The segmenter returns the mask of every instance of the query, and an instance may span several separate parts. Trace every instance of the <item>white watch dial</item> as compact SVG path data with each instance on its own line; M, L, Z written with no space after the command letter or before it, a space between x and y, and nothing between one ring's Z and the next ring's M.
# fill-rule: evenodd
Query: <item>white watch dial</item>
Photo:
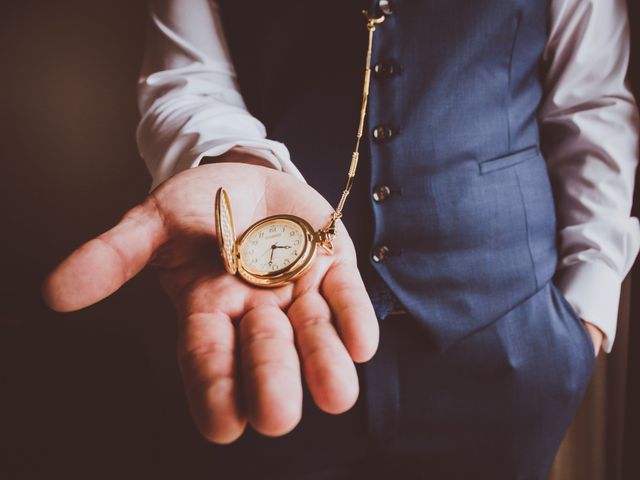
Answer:
M283 219L276 219L257 227L243 239L240 254L244 268L254 275L266 275L286 269L295 263L303 253L306 240L304 231L297 223Z

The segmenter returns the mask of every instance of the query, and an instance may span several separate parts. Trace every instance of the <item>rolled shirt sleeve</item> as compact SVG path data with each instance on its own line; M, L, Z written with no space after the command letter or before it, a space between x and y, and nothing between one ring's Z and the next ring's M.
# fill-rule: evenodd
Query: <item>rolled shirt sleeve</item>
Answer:
M149 36L138 86L139 109L142 117L137 130L138 147L152 177L152 189L174 174L199 164L204 156L219 156L235 146L262 158L273 167L303 178L291 161L285 144L266 138L266 127L249 112L239 91L235 73L224 36L216 2L205 0L192 0L186 3L175 0L153 0L149 2L150 16Z
M552 0L550 34L544 57L544 76L545 96L539 112L543 148L555 194L559 233L559 262L556 284L580 317L601 329L605 335L603 349L610 353L615 336L621 284L634 262L640 247L640 228L637 219L630 216L632 204L635 173L638 161L638 110L633 95L625 82L630 50L628 16L625 0Z

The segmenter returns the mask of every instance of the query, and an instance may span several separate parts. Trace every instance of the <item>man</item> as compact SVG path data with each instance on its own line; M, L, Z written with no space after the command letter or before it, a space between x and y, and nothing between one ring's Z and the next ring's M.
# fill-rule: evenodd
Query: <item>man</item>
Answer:
M118 226L79 248L48 278L44 295L53 309L74 310L103 299L149 263L155 265L180 317L179 359L193 416L205 438L228 446L212 448L212 469L224 478L500 478L545 478L558 445L579 403L602 340L608 352L613 344L620 284L639 250L638 221L629 217L633 174L637 164L638 110L624 82L628 53L627 19L623 1L558 0L350 1L334 5L305 1L153 1L151 37L140 86L139 146L152 174L154 190L143 204L130 211ZM344 221L355 243L340 226L334 256L320 256L311 271L293 284L272 291L253 288L224 272L215 247L212 197L221 185L231 194L237 233L269 214L291 213L307 219L316 229L325 223L340 190L357 121L365 44L363 10L385 18L376 31L368 126L361 167Z

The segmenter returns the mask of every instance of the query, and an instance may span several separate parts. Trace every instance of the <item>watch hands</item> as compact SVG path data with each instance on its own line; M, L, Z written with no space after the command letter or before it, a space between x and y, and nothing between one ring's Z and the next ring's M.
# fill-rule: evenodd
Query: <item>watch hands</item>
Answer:
M289 249L293 247L290 245L285 245L281 246L276 244L274 244L270 247L271 251L270 259L268 263L269 266L271 266L273 262L273 255L276 249Z

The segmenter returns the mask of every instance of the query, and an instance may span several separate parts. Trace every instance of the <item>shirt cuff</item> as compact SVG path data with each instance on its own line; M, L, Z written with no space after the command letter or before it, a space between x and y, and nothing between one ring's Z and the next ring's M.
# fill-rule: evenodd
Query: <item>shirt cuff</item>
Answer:
M276 169L292 174L302 181L305 181L301 173L290 160L288 150L285 145L274 140L264 139L227 139L227 140L213 142L201 145L197 148L188 150L182 154L172 171L163 175L160 171L158 176L154 178L151 186L151 190L155 189L158 185L172 176L184 170L199 166L204 157L214 157L222 155L234 147L239 147L244 150L264 159Z
M621 287L623 281L616 272L601 264L589 262L581 262L562 268L557 274L556 285L580 318L598 327L604 334L602 349L607 353L611 352L616 333Z

